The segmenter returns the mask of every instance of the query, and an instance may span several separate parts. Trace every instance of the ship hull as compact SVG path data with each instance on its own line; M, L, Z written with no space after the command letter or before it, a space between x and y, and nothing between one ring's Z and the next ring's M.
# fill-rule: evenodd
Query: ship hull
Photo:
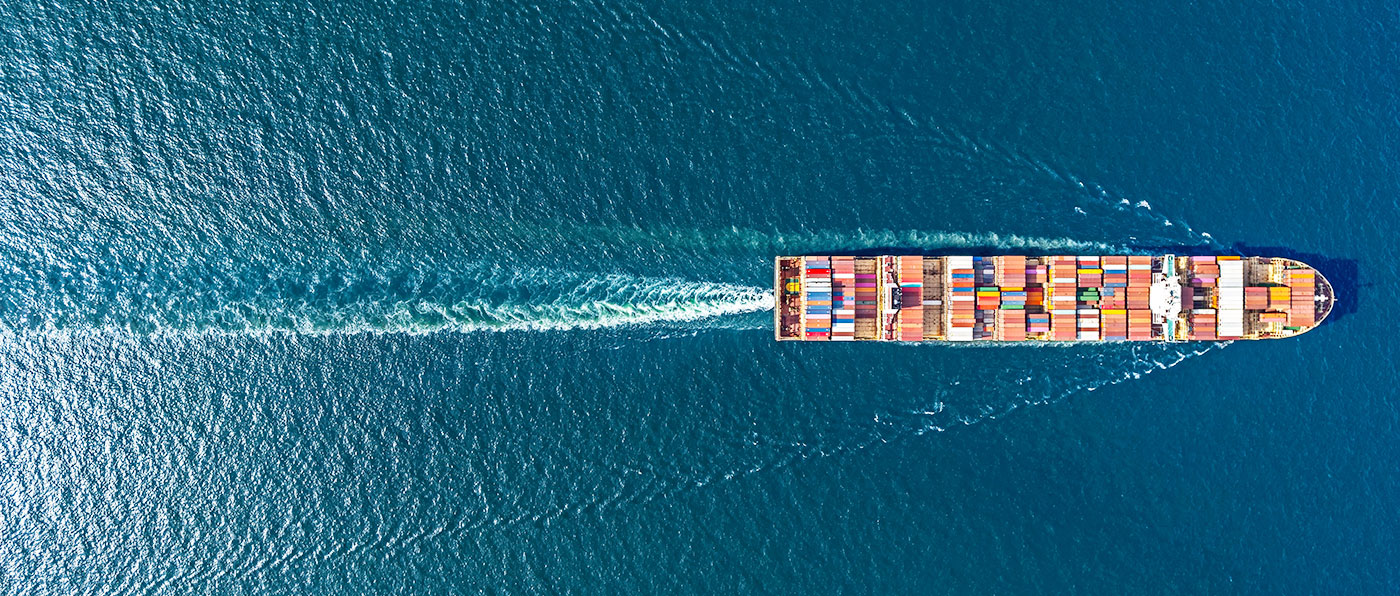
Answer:
M1334 302L1332 287L1318 271L1299 261L1268 257L1147 255L1071 256L951 256L883 255L879 256L779 256L774 260L775 338L781 341L922 341L983 342L1221 341L1288 338L1311 330L1324 320Z

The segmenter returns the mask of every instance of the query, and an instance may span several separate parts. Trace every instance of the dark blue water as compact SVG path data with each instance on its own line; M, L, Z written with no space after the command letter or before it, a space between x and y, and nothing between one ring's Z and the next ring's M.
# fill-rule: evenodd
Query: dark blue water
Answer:
M1084 593L1394 593L1400 589L1400 450L1395 335L1400 279L1400 13L1389 3L963 3L304 3L36 2L0 2L0 593L23 594L627 593ZM765 300L773 254L888 249L1028 253L1123 253L1147 247L1305 256L1336 284L1344 305L1326 325L1295 340L1208 345L995 347L776 344Z

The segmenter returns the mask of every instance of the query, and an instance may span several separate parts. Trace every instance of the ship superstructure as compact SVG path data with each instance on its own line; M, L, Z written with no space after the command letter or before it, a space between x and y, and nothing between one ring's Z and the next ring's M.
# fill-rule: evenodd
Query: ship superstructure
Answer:
M1166 341L1268 339L1295 336L1319 325L1334 304L1333 288L1319 272L1303 263L1291 259L1230 256L1168 256L933 256L911 255L853 256L779 256L775 262L775 335L778 340L831 341Z

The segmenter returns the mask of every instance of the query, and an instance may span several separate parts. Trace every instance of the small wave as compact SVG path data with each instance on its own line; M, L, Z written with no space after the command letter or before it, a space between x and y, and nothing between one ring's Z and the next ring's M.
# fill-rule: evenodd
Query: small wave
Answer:
M761 256L765 259L773 255L885 248L915 250L978 249L998 249L1010 251L1094 251L1108 253L1128 251L1126 246L1062 237L1041 237L1013 234L981 233L929 230L804 230L785 232L733 227L717 230L636 229L628 231L598 230L598 235L613 235L638 245L645 243L663 243L668 251L700 255L741 254L747 257Z
M996 160L1007 168L1017 168L1043 176L1068 189L1076 198L1073 210L1075 214L1102 217L1114 211L1131 213L1146 221L1159 220L1164 226L1186 231L1190 235L1177 241L1196 243L1202 242L1214 246L1220 246L1213 238L1197 234L1189 225L1176 226L1172 218L1154 211L1147 200L1133 200L1050 162L1028 154L1021 148L977 137L972 134L957 131L956 127L946 123L941 124L930 121L927 128L938 133L945 143L951 143L962 153Z
M967 404L951 403L959 391L951 387L959 384L960 380L930 391L932 401L902 410L882 410L870 412L869 418L850 422L865 427L862 436L833 442L822 441L820 432L810 438L782 438L756 434L746 436L744 444L763 452L757 460L745 459L691 476L679 472L656 479L663 485L656 496L663 499L718 483L732 481L784 469L803 460L842 456L874 447L908 441L917 437L995 421L1021 410L1056 404L1112 386L1140 379L1157 371L1168 370L1186 361L1229 346L1232 341L1204 345L1124 342L1102 343L1081 343L1065 342L1038 344L1034 347L1097 347L1100 373L1066 387L1036 389L1028 385L1038 377L1029 374L1015 382L1020 387L1009 399ZM940 343L932 345L944 346L956 344ZM971 343L955 345L972 347Z
M1069 251L1097 251L1110 253L1125 251L1126 247L1100 242L1085 241L1068 238L1049 238L1009 234L911 230L907 231L874 231L859 230L852 232L823 232L794 234L781 237L779 242L788 248L813 248L825 246L834 246L846 248L880 248L884 247L922 249L991 248L1010 250Z
M1094 250L1112 252L1126 250L1120 245L1062 237L1044 237L986 232L963 232L943 230L902 230L884 229L768 231L751 228L735 227L715 229L683 229L664 227L617 228L594 226L568 230L535 231L527 227L517 231L521 236L538 237L537 233L558 236L576 236L579 243L626 246L644 254L660 253L713 256L727 254L760 255L766 258L778 253L824 251L840 249L901 248L916 250L931 250L965 248L990 248L1010 250L1073 251Z

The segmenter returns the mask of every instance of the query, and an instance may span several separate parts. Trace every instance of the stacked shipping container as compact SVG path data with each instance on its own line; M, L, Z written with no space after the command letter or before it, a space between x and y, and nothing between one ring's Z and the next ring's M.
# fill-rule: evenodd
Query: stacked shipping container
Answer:
M1128 261L1128 277L1127 308L1131 310L1144 310L1149 309L1150 289L1153 279L1153 258L1146 256L1129 256Z
M954 341L969 341L973 339L973 329L975 322L976 283L972 257L955 257L947 257L949 296L951 304L947 305L949 316L947 328L947 339Z
M830 339L840 341L850 341L855 339L855 321L856 289L854 257L831 257L832 277L832 322Z
M924 258L923 263L923 298L923 317L924 325L923 332L925 338L946 338L945 322L946 318L944 306L946 291L944 284L944 275L945 265L942 258Z
M1128 280L1127 273L1127 257L1119 256L1108 256L1100 258L1103 271L1103 287L1100 291L1099 308L1104 311L1126 309Z
M1026 315L1027 323L1027 330L1028 336L1042 337L1051 332L1050 313L1029 313Z
M1069 341L1077 339L1076 318L1078 284L1077 283L1077 265L1075 257L1069 256L1052 257L1049 271L1050 279L1050 288L1049 305L1051 316L1051 338L1058 341Z
M873 339L877 337L878 319L878 264L876 260L868 257L862 257L856 260L855 287L855 318L857 322L857 338L862 339Z
M1026 256L1003 256L996 258L996 277L997 285L1004 288L1024 288L1027 284Z
M976 313L976 323L974 327L974 339L992 339L996 337L997 314L1000 304L1000 296L997 281L998 276L995 264L996 257L973 257L977 290Z
M1191 312L1188 319L1189 323L1188 336L1193 339L1202 340L1213 340L1217 339L1217 328L1216 311L1213 309L1196 309Z
M1026 258L1022 256L1003 256L993 258L996 303L991 306L998 309L994 324L994 338L1005 341L1023 341L1026 337L1026 310L1027 295L1025 288Z
M1244 333L1245 295L1244 263L1238 256L1218 256L1217 266L1220 271L1217 322L1217 339L1232 339L1242 337Z
M1101 309L1102 317L1102 339L1112 341L1120 341L1128 339L1128 318L1126 309Z
M1022 310L999 310L996 328L997 332L996 339L1007 341L1024 341L1027 336L1027 325L1026 312Z
M1149 340L1153 338L1152 317L1151 311L1147 309L1131 309L1127 311L1128 313L1128 338L1131 340Z
M1101 298L1099 289L1103 284L1103 272L1099 256L1082 256L1077 259L1078 268L1077 273L1078 284L1077 335L1078 340L1095 341L1101 339L1101 322L1098 304Z
M1049 282L1049 267L1046 260L1038 257L1033 264L1028 262L1025 268L1025 281L1027 286L1038 287L1043 286Z
M1315 306L1314 302L1315 290L1315 272L1311 269L1286 269L1286 279L1290 293L1290 306L1288 314L1288 325L1295 327L1311 326L1315 323Z
M804 289L805 293L805 323L804 338L809 339L829 339L831 330L832 295L830 259L825 257L806 257L805 262Z
M923 278L922 256L900 256L899 261L899 282L902 295L901 301L899 338L904 341L923 341L923 298L922 294Z
M1152 315L1150 311L1150 290L1153 280L1153 258L1149 256L1128 256L1127 261L1127 287L1125 291L1125 306L1128 310L1128 336L1130 340L1147 340L1153 338Z
M1244 303L1245 310L1266 310L1268 307L1268 294L1269 288L1265 286L1245 286Z
M1216 313L1218 286L1220 269L1215 257L1189 257L1189 278L1190 292L1183 292L1183 308L1191 311L1188 320L1188 339L1213 340L1217 338L1217 320Z

